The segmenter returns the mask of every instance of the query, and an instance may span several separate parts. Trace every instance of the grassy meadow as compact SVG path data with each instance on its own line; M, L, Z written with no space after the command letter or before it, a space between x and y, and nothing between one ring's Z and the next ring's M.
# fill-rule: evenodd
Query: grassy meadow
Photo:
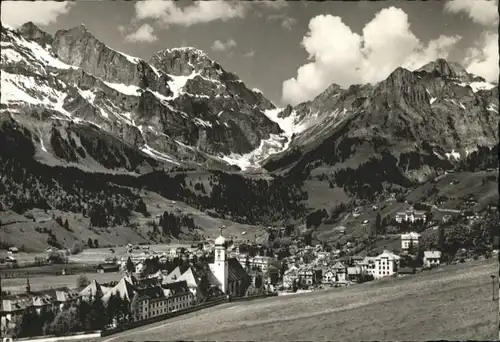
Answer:
M278 341L301 340L435 340L439 339L454 340L494 340L498 335L498 301L492 301L492 284L490 275L498 273L498 264L494 259L450 266L408 277L385 279L341 289L334 289L306 294L277 297L245 302L225 304L185 315L101 339L106 342L128 340L134 341L153 340L268 340Z

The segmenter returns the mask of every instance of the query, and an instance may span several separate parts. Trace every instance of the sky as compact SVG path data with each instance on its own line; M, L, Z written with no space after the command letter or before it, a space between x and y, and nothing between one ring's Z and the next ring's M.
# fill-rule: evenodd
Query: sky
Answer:
M73 2L29 1L1 1L1 22L16 27L30 20L49 33L83 24L101 41L114 49L148 60L159 50L182 46L193 46L206 52L210 58L220 63L225 69L238 75L249 88L258 88L278 106L293 105L313 99L333 83L348 87L353 84L380 82L399 66L412 70L438 58L443 58L460 63L470 72L483 77L490 82L498 82L498 0L404 1L327 1L323 2L285 1L167 1L160 0L128 1L83 0Z

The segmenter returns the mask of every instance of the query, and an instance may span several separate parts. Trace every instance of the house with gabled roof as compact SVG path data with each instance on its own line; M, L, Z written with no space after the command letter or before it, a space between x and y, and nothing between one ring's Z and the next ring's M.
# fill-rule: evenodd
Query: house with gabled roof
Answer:
M442 254L441 251L424 251L423 266L427 268L438 266L440 265L441 258Z
M86 300L90 300L93 298L102 298L102 296L108 292L111 288L109 287L103 286L96 281L97 280L92 280L90 284L85 287L84 289L79 292L79 296L83 299Z
M420 234L419 234L415 232L409 232L411 233L402 234L400 235L401 239L401 249L403 250L407 250L412 246L416 248L419 244Z
M335 282L339 282L342 283L346 282L346 278L347 268L342 262L338 261L332 267L332 269L335 275Z
M112 288L105 294L103 295L102 300L102 301L106 303L112 295L118 295L123 299L128 300L126 301L131 302L132 299L137 292L137 288L124 277Z

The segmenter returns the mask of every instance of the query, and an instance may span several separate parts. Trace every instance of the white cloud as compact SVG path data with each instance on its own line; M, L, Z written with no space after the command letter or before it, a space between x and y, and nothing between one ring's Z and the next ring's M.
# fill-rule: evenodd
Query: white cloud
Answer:
M309 54L310 62L300 67L297 72L297 76L283 82L282 96L284 101L291 104L295 104L312 99L324 90L332 83L336 83L344 87L360 83L372 83L380 81L387 77L393 70L400 66L410 69L414 69L438 58L447 58L450 51L461 37L441 36L425 45L412 33L407 14L399 8L391 7L382 10L363 28L362 35L353 32L348 26L343 23L341 18L330 15L320 15L311 19L309 23L309 31L302 41L303 46Z
M180 8L175 1L151 0L139 1L135 4L136 15L136 19L141 20L149 18L156 19L166 26L171 25L191 26L191 25L219 20L223 21L244 16L244 7L240 2L218 1L198 1L189 6Z
M118 28L119 32L123 34L124 32L125 34L126 30L125 26L121 25L119 25Z
M291 17L285 17L282 22L282 26L287 29L290 30L292 29L292 26L296 24L297 20Z
M452 1L447 1L444 8L445 12L454 13L464 12L469 16L471 20L479 24L487 26L494 26L498 25L498 0L491 1L489 0L454 0Z
M250 50L250 51L244 54L243 53L243 57L250 58L254 57L256 52L254 51L256 50Z
M233 39L229 39L225 42L218 40L214 41L214 42L211 47L212 50L215 51L224 51L229 50L235 47L237 44Z
M465 61L466 70L471 73L482 77L491 82L498 82L499 76L499 51L498 40L499 38L498 33L486 32L482 34L481 38L476 47L471 48L467 50Z
M1 6L1 21L4 23L16 28L30 21L38 25L47 25L56 22L58 16L68 13L75 3L71 2L41 1L2 1Z
M268 17L268 20L272 21L275 20L281 20L281 23L282 27L287 29L290 30L292 29L292 26L296 24L297 20L284 14L273 14Z
M131 42L153 42L159 39L154 35L154 28L148 24L143 24L142 26L138 28L136 32L129 34L125 37L125 40Z

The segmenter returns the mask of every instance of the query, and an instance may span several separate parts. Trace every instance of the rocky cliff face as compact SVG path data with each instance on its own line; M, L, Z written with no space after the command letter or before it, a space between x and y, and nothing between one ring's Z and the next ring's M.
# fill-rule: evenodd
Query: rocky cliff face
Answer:
M303 126L294 137L288 151L270 157L264 165L269 171L286 170L298 173L310 172L319 167L330 166L332 178L339 169L363 167L370 159L378 158L386 163L391 160L395 169L399 170L410 181L422 182L431 177L441 168L450 168L480 147L492 148L498 144L498 85L486 83L482 78L469 74L458 64L439 59L413 72L399 67L383 81L375 85L352 86L348 89L342 89L334 84L312 101L287 108L277 115L282 118L293 118L295 127Z
M278 142L281 149L287 141L274 138L283 133L280 127L266 116L264 112L275 109L274 105L259 92L250 91L237 76L227 71L201 51L193 48L183 48L163 50L154 55L149 62L116 51L103 44L82 25L68 30L60 30L52 37L30 22L15 31L2 26L2 112L12 114L12 119L31 129L37 138L34 142L41 157L52 157L69 162L79 163L91 157L102 165L102 159L94 153L124 154L129 147L139 150L144 159L170 165L192 164L199 165L207 164L221 166L240 163L241 158L246 161L264 146ZM77 130L84 141L111 136L117 139L112 145L123 144L119 149L111 149L109 144L100 144L101 152L79 153L69 139L75 131L68 132L68 122L77 126L92 127L92 133L85 129ZM66 140L67 149L76 149L70 153L55 153L52 143L58 141L58 148L64 145L61 140ZM117 159L117 167L134 169L128 161L118 166L127 157L123 155ZM51 138L56 130L61 133L55 139Z

